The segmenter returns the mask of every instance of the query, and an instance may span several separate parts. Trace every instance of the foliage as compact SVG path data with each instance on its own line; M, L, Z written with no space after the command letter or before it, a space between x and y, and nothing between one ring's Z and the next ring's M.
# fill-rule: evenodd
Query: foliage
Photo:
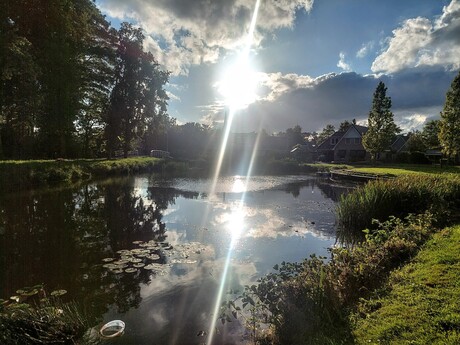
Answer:
M457 210L460 203L460 177L456 176L447 177L443 176L411 175L405 175L392 180L379 180L370 182L341 198L337 211L342 236L351 236L359 234L361 230L372 226L372 219L384 220L391 216L403 217L410 213L419 213L429 210L439 216L444 215L438 218L439 222L446 221L448 215Z
M379 83L374 93L373 98L372 107L369 114L368 123L368 131L363 136L363 145L367 151L371 153L373 159L375 159L377 154L387 149L390 145L396 133L400 131L394 122L393 115L391 111L391 98L386 96L387 89L382 81Z
M426 122L423 128L422 133L423 142L428 149L435 149L440 147L439 136L439 126L440 120L431 120L427 122Z
M75 344L83 335L90 326L90 322L84 314L74 302L64 303L57 297L42 299L39 304L35 306L25 303L15 303L0 307L0 342L5 345L22 344L26 345L31 344Z
M388 288L372 298L360 300L358 308L352 317L354 338L357 344L397 343L424 344L458 344L460 340L460 290L457 285L460 273L460 225L445 230L438 234L424 246L412 262L403 268L392 273L389 280Z
M323 142L330 136L335 133L335 128L333 125L329 124L328 123L318 135L316 141L317 144L321 144Z
M409 138L406 144L407 148L410 153L417 152L423 152L425 151L427 147L425 144L422 133L418 131L416 131L412 133L411 132Z
M439 125L439 140L444 154L449 157L453 158L460 153L460 76L460 71L453 81L446 95L446 100L441 115L441 119Z
M124 23L118 32L111 27L92 0L8 0L0 2L0 158L20 159L40 157L53 158L101 157L107 152L107 145L112 151L119 137L125 153L134 145L147 151L151 149L152 136L157 135L169 118L166 112L167 95L163 87L168 80L169 73L160 69L152 54L143 51L143 33ZM113 133L108 144L104 132ZM147 130L150 136L146 137Z
M156 115L163 115L166 111L166 102L168 98L163 88L164 84L168 81L168 72L159 71L159 66L152 54L143 51L143 43L145 38L140 28L136 28L129 23L123 22L118 32L115 73L115 83L110 98L110 104L107 119L106 133L108 157L112 158L115 150L122 149L125 159L133 146L134 142L139 140L143 135L148 125Z

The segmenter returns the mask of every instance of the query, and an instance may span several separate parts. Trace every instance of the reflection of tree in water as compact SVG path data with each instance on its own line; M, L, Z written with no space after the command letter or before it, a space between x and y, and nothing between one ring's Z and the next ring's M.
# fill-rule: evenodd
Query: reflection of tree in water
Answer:
M302 188L309 187L314 187L315 185L315 180L309 180L311 179L300 182L290 183L282 186L282 190L283 190L287 193L288 193L292 194L294 198L296 198L300 195L300 191Z
M352 184L344 185L338 184L334 184L332 183L328 180L319 180L316 184L317 186L325 196L331 199L336 202L339 202L342 195L345 194L349 193L349 192L356 187Z
M197 198L199 193L182 192L169 188L149 188L147 194L143 195L135 192L133 180L125 180L117 183L93 185L88 185L76 190L48 190L41 192L27 192L11 195L0 195L0 278L1 298L7 298L13 294L16 289L44 282L47 289L64 288L69 292L68 296L84 303L94 316L99 317L108 310L109 306L115 304L121 313L140 304L140 284L149 282L152 272L141 269L137 273L114 275L102 267L102 257L116 257L116 251L120 249L132 249L134 240L147 241L151 240L164 241L166 228L162 221L163 211L173 204L178 196Z

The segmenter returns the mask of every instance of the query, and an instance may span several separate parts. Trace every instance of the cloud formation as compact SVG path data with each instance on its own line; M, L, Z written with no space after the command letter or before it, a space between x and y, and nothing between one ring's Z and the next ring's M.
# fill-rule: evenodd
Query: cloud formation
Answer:
M191 65L210 62L216 62L223 49L232 50L239 48L245 41L245 37L248 30L256 1L235 0L101 0L100 6L104 12L115 18L122 20L133 20L143 27L149 37L146 41L146 48L150 50L167 69L172 71L174 75L187 74ZM292 27L298 10L310 11L314 0L269 0L262 2L259 12L255 40L256 45L260 44L264 33L270 33L277 29Z
M333 73L314 78L302 75L277 73L265 74L263 84L263 92L257 102L250 105L247 109L240 111L234 119L234 132L258 131L263 128L270 132L277 132L299 124L305 130L319 130L329 123L337 126L342 120L350 120L354 118L358 121L366 121L371 105L373 92L381 79L388 88L387 95L392 98L392 110L395 115L395 121L405 130L419 129L427 118L438 116L445 99L445 94L455 76L455 72L446 71L441 68L424 69L416 68L392 76L382 75L361 75L354 72L346 72L338 74ZM220 116L216 110L215 116ZM213 118L212 113L207 116Z
M393 31L393 36L387 39L387 47L375 60L372 65L372 71L377 72L394 73L408 68L424 66L447 66L452 69L456 69L460 68L460 0L452 0L450 4L444 7L441 16L432 20L421 17L413 18L405 20L401 26Z

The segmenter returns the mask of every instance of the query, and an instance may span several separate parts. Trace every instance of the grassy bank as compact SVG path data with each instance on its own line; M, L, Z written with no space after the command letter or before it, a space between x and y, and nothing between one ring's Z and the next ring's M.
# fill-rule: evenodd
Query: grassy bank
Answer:
M379 175L389 175L394 176L409 175L420 174L424 175L455 174L460 174L460 166L448 166L444 167L429 165L417 165L402 164L398 165L369 166L353 166L347 169L351 171Z
M179 162L147 157L138 157L134 158L108 160L104 159L94 160L41 160L19 161L0 161L0 190L11 190L52 184L55 183L85 180L111 176L153 172L167 172L186 171L186 164Z
M359 306L359 310L353 317L356 323L353 330L354 337L357 344L460 344L460 225L449 228L435 235L422 249L411 263L403 268L392 273L386 293L372 299L363 301Z

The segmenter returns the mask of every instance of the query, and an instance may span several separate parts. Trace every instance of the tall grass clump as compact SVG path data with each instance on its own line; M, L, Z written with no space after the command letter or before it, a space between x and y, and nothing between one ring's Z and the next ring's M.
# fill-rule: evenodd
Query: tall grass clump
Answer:
M428 210L432 212L440 225L444 225L450 217L458 212L460 204L460 178L454 175L446 177L442 176L411 175L403 176L390 180L379 180L370 182L358 188L347 195L342 196L337 211L341 234L358 234L364 229L373 228L372 219L383 221L392 216L403 218L409 213L420 214Z
M20 344L24 345L35 344L76 344L77 342L89 328L89 321L74 302L64 303L58 300L48 300L45 302L41 302L39 306L33 306L29 304L14 304L0 309L0 343L6 345Z

